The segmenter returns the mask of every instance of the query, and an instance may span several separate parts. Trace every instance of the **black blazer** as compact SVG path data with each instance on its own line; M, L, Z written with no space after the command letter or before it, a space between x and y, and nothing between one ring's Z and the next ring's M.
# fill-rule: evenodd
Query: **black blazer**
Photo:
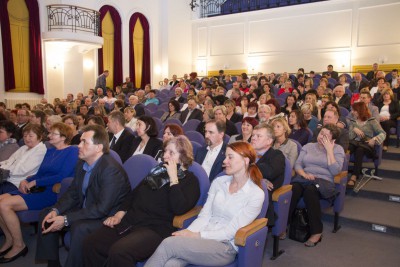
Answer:
M359 85L358 90L356 86L356 81L352 81L349 85L349 89L350 91L355 92L359 91L365 87L368 87L369 83L364 80L362 80Z
M326 71L321 75L329 75L330 73L330 77L336 80L338 80L339 77L338 72L334 71L330 72Z
M350 96L346 94L344 94L341 98L338 103L338 105L347 109L348 110L350 110L351 100ZM334 102L336 98L337 97L334 97Z
M225 133L229 136L235 135L238 134L237 128L236 127L234 123L229 120L226 120L226 129Z
M124 129L122 133L113 147L110 147L110 149L114 150L120 157L123 163L131 156L132 156L132 144L135 137L131 132L126 129ZM110 133L109 137L110 143L114 135Z
M194 109L190 116L188 120L195 119L202 121L203 119L203 115L202 111L196 108L197 109ZM182 124L184 123L189 112L189 110L188 108L182 112L181 113L180 120L182 123Z
M229 120L233 123L241 122L243 118L243 116L235 112L234 112L230 119Z
M264 178L270 181L274 186L274 190L282 186L284 181L285 161L285 157L280 150L276 150L272 148L269 148L260 159L255 163L260 170Z
M180 103L185 103L186 99L184 97L180 96L177 101ZM172 97L171 96L170 101L172 100L176 100L176 97Z
M397 120L397 116L398 118L400 115L399 105L398 102L394 101L391 101L390 105L389 103L389 107L390 119L393 120ZM384 105L382 101L380 101L376 104L379 110L379 113Z
M85 204L87 208L82 208L84 201L84 196L82 192L82 187L84 178L86 171L83 170L84 161L79 160L75 169L75 177L67 190L52 208L58 209L59 213L67 216L70 225L79 220L93 220L102 219L114 215L123 199L130 192L130 184L126 173L120 164L115 161L110 154L105 154L99 158L91 173L89 183L87 188Z
M222 147L211 169L209 177L211 183L214 180L217 175L223 171L223 169L222 165L225 158L226 145L227 144L223 143ZM207 151L207 146L203 146L197 150L195 157L195 161L201 165L203 162L207 154L208 150Z
M158 153L162 152L162 150L163 142L159 139L155 137L151 137L148 141L143 152L143 153L152 157L155 158ZM131 156L134 153L142 140L139 136L138 138L134 139L132 143L131 152Z

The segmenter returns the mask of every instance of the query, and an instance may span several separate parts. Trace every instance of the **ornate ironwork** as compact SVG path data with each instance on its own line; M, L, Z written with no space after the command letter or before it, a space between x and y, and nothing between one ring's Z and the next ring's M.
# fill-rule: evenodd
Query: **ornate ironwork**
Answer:
M189 4L193 12L198 6L200 9L200 17L202 18L214 16L230 14L267 9L288 6L315 2L326 1L324 0L191 0L190 4Z
M100 33L100 14L98 11L80 7L68 5L47 5L48 17L48 31L57 30L70 30L73 32L85 32L92 33L98 37Z

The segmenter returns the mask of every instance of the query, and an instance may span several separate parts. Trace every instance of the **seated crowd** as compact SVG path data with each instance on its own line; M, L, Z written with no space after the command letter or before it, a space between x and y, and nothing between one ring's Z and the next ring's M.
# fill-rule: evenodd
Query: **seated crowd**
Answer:
M160 89L152 89L150 83L143 89L135 89L128 78L124 84L113 89L94 88L89 90L88 94L78 93L76 99L71 93L64 99L54 99L52 105L45 100L31 108L28 103L17 104L13 109L0 102L0 226L6 239L0 247L0 263L10 262L28 253L19 225L18 212L30 210L40 210L36 260L47 260L49 266L61 266L58 253L59 230L69 229L71 241L66 266L130 266L148 259L146 266L184 266L188 264L207 264L214 266L228 264L235 259L238 249L234 242L235 232L256 219L265 200L269 202L265 215L268 227L274 227L276 218L271 194L284 185L285 169L287 163L292 171L292 199L289 211L289 225L300 200L304 200L310 222L310 237L304 244L310 248L321 242L323 227L319 198L334 202L336 195L334 177L340 173L346 160L346 153L354 154L354 167L347 185L352 189L360 177L364 157L376 158L376 145L387 151L391 128L395 128L400 112L398 97L400 90L400 80L396 70L392 70L392 78L386 82L385 73L375 68L372 74L339 75L330 64L328 70L321 75L311 72L306 74L301 67L295 75L287 73L249 76L245 73L238 76L225 75L221 70L219 76L199 79L195 72L178 79L175 74L171 80L165 79ZM145 154L159 162L164 176L150 174L132 190L126 171L109 151L114 150L124 164L133 156ZM205 204L198 216L187 229L177 231L173 224L174 216L185 214L195 206L200 196L199 178L188 169L196 161L204 170L211 184ZM67 177L74 177L69 188L58 200L52 187ZM200 255L192 255L191 250L202 251ZM268 190L268 199L264 198L264 188ZM284 240L286 231L279 236Z

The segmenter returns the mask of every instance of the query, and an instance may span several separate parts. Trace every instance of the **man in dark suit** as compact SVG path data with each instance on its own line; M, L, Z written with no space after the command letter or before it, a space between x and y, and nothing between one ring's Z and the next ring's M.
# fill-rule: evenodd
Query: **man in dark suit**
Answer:
M206 123L205 128L205 132L206 146L199 148L195 156L195 161L203 166L210 180L211 183L219 173L223 171L223 167L222 167L225 156L226 144L223 142L225 133L225 124L221 121L215 120L211 120Z
M110 149L114 150L120 157L123 163L132 155L131 150L132 146L132 142L135 138L133 134L125 128L125 121L124 114L119 111L112 111L108 117L108 121L107 126L110 133Z
M145 115L144 106L143 104L139 103L139 100L137 96L133 95L132 94L129 98L129 106L135 109L136 115L136 117L139 117Z
M334 71L333 69L333 65L329 64L327 67L327 71L323 72L323 75L327 76L327 78L332 78L336 80L338 80L339 76L338 77L338 72Z
M40 224L37 242L36 260L48 260L48 266L61 266L59 260L59 231L65 227L70 227L71 239L71 244L67 259L65 266L72 267L78 267L83 266L82 243L86 236L103 225L103 221L106 217L114 215L123 199L130 190L130 184L127 175L121 166L110 156L109 151L108 137L104 128L97 125L92 125L84 128L79 146L79 156L80 160L77 164L75 172L75 177L67 190L53 207L43 210L39 220Z
M189 99L187 104L187 109L182 112L180 117L180 121L184 124L189 120L194 119L201 121L203 120L203 114L201 110L197 109L197 104L195 100L196 99Z
M17 125L16 130L14 136L17 141L17 142L21 139L23 138L23 130L29 122L30 117L30 113L28 110L24 109L19 109L17 112Z
M178 87L176 87L175 92L175 97L173 97L169 100L175 100L179 102L179 103L183 103L185 102L185 98L183 97L182 96L183 91L182 88Z
M272 146L275 140L273 127L265 123L263 123L258 125L254 128L251 143L257 154L257 158L256 165L260 170L263 176L263 178L267 180L267 186L269 193L269 204L266 216L268 219L268 226L273 226L275 223L275 216L272 199L272 195L275 190L282 186L284 181L285 161L285 157L281 151L273 149Z
M354 80L350 83L349 87L350 91L354 93L354 92L358 92L362 89L366 87L368 87L369 83L363 80L362 79L362 75L360 73L356 73L354 76Z
M172 80L167 84L171 86L171 88L177 85L179 82L177 79L177 75L175 73L172 77Z
M378 63L374 63L372 67L373 67L373 70L369 71L366 76L366 78L370 81L376 78L375 77L375 76L378 71L379 66Z
M337 86L336 86L334 90L334 99L333 99L338 105L347 109L348 110L350 110L351 100L350 96L346 94L345 95L345 90L343 86L341 85Z

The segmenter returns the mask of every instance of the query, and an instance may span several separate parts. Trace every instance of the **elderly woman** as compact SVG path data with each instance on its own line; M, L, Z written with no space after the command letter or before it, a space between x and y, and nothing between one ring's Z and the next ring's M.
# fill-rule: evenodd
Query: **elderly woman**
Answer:
M167 111L161 116L160 120L163 122L170 118L180 119L180 105L178 101L174 100L170 100L168 104L168 111Z
M349 147L350 153L354 154L354 166L352 175L348 183L348 187L354 187L355 184L361 173L362 167L362 162L364 155L370 158L374 158L375 156L374 144L381 144L385 141L386 134L376 119L372 117L367 106L364 102L357 102L352 105L352 113L353 117L349 120Z
M291 132L288 137L289 138L297 141L303 146L308 143L308 141L310 137L310 132L307 128L307 124L304 118L303 113L299 110L293 110L289 115L288 122L290 129L291 127Z
M5 241L0 250L3 256L0 260L0 263L5 263L13 261L22 256L26 255L28 249L23 240L18 218L15 212L26 210L39 210L52 205L57 201L57 195L52 190L53 184L60 183L63 178L73 176L76 163L78 159L78 148L75 146L69 146L72 136L72 132L71 128L63 123L56 123L50 128L49 141L55 148L48 149L41 165L37 173L19 182L19 189L0 196L0 225L5 235ZM33 138L36 140L40 135L34 134ZM29 161L35 158L30 156ZM38 127L37 125L32 125L31 127Z
M312 104L308 103L304 103L301 108L301 112L303 113L303 116L307 124L309 129L313 132L317 129L318 123L318 119L314 116L312 115L313 109L313 108Z
M257 119L250 117L245 117L242 121L242 127L241 125L242 130L242 134L239 134L231 136L229 143L240 141L242 141L250 143L251 141L252 134L254 127L258 125L259 123Z
M81 132L80 134L78 130L79 124L79 122L76 116L74 115L67 115L63 117L62 122L69 126L71 128L73 137L72 138L70 142L70 145L79 145L81 136Z
M153 255L146 263L145 267L181 266L185 266L189 264L202 265L206 261L208 266L222 266L233 262L237 254L238 248L234 243L234 238L238 229L245 226L250 223L257 217L261 210L265 195L261 186L262 174L255 164L256 158L256 153L250 144L243 142L236 142L231 144L227 145L226 153L226 157L224 161L226 175L216 178L211 185L206 203L195 221L186 229L172 233L173 236L165 239L157 249Z
M166 124L163 131L163 144L164 144L171 139L178 136L183 135L184 135L184 131L183 131L182 127L176 124ZM164 149L160 149L155 157L156 160L160 162L163 160Z
M5 160L0 162L0 168L10 171L9 179L1 184L0 189L1 194L17 190L21 181L32 175L36 174L47 150L45 145L41 142L43 133L39 124L28 124L23 131L23 139L25 144L21 147L18 146L17 150ZM12 122L5 121L0 123L12 130L10 123L12 124ZM10 144L16 144L13 140L9 140ZM0 132L2 132L4 128L0 126ZM1 248L0 252L2 252Z
M126 107L124 110L125 123L125 127L132 129L132 131L136 131L136 123L137 125L136 113L135 109L132 107Z
M290 161L291 167L293 167L298 156L298 153L297 144L287 137L291 134L291 130L285 118L281 117L282 118L277 118L273 120L272 119L271 125L274 129L275 141L273 145L274 149L282 151L286 158Z
M0 121L0 163L5 160L9 159L10 156L20 148L15 138L11 138L14 133L16 129L16 127L14 123L10 121L4 120L5 121Z
M152 117L146 116L142 116L138 118L137 123L136 131L137 131L138 138L134 139L132 143L132 155L142 154L146 154L155 157L162 148L162 141L157 138L158 134L158 130L155 122Z
M321 215L320 198L328 199L332 201L336 194L334 180L334 176L341 171L345 156L343 148L339 145L335 144L335 140L339 137L340 131L336 126L330 124L323 126L317 138L317 143L309 143L303 147L297 160L295 165L295 169L297 176L292 181L292 191L293 193L290 206L289 217L290 219L302 196L308 213L311 237L303 244L308 247L315 247L322 239L323 225L321 219Z
M383 143L383 150L387 152L390 133L390 128L396 127L396 121L400 114L399 105L398 101L394 101L393 92L390 88L387 89L383 89L381 93L380 99L377 105L380 113L379 114L380 123L382 127L386 133L386 137Z
M107 218L104 222L104 226L86 238L83 245L84 259L86 266L111 266L135 266L137 261L142 261L151 256L159 244L176 230L173 226L173 220L174 216L183 214L193 208L200 195L199 183L194 174L187 170L193 161L192 145L186 136L179 136L169 140L164 144L165 152L163 156L165 171L164 177L154 176L150 179L146 178L127 196L114 216Z

